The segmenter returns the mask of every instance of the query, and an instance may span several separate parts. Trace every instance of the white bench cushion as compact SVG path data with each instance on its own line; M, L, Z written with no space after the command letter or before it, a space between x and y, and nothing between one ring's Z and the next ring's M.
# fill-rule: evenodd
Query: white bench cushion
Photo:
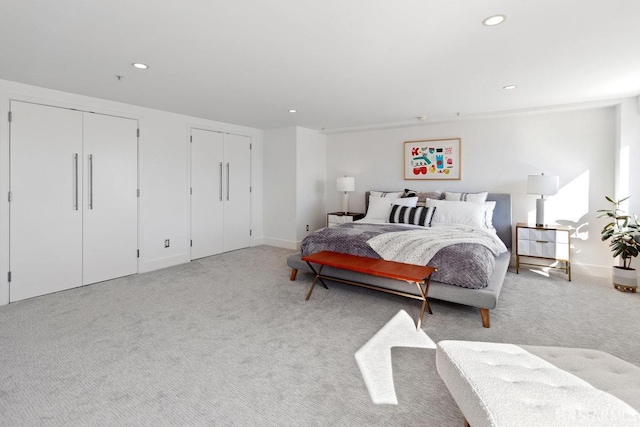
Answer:
M436 360L437 370L471 427L524 425L529 426L569 425L592 426L619 426L640 425L640 414L629 405L616 397L561 369L516 345L479 342L455 341L440 341L437 346Z

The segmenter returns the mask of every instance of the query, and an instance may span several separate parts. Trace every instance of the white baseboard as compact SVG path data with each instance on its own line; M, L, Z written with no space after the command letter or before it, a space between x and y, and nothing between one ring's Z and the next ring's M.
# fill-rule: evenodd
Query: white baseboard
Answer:
M149 261L141 262L139 266L139 273L143 273L177 265L190 262L188 254L182 254L165 258Z
M291 241L279 239L269 238L264 237L263 240L264 245L272 246L281 248L294 250L298 250L300 246L300 242Z
M584 264L573 262L572 261L571 266L572 273L581 275L585 275L594 277L611 278L612 272L612 266L602 266L598 265ZM515 255L513 255L510 263L510 267L515 269L516 265ZM531 267L531 265L525 264L521 264L523 268Z
M585 264L581 264L571 263L573 273L584 275L606 278L611 278L612 274L612 266L600 266Z

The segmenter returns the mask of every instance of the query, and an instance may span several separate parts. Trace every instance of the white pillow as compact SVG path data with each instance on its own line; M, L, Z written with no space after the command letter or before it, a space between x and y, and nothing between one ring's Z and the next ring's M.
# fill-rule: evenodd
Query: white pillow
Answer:
M492 221L493 213L496 205L496 201L488 201L484 203L485 211L485 227L490 229L494 229L494 227Z
M486 228L485 211L486 209L484 204L459 201L452 201L427 199L426 203L426 207L437 207L432 220L432 224L460 224L467 225L478 228Z
M392 205L397 204L404 206L415 207L417 202L418 197L410 198L398 198L369 196L369 203L367 213L364 219L369 220L381 220L388 221Z
M448 201L464 201L476 203L484 203L488 195L488 192L470 193L466 193L444 192L445 196L444 199Z
M370 190L369 195L373 197L383 197L396 198L400 198L404 196L404 192L403 191L395 192L385 192L375 191L371 191Z
M397 200L392 203L395 205L411 207L416 207L419 199L420 198L416 196L414 197L408 197L396 199Z

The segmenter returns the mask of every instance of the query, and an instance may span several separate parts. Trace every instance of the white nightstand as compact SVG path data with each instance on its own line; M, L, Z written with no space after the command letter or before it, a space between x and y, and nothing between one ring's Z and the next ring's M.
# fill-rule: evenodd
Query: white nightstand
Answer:
M353 222L353 221L361 219L365 217L365 213L358 213L350 212L348 213L338 212L327 213L327 227L338 225L339 224Z
M518 274L520 264L546 267L559 268L564 270L568 276L568 280L571 281L571 263L570 259L571 229L567 227L546 225L540 227L519 222L516 226L516 270ZM530 263L520 261L520 257L544 259L557 261L564 264L564 267Z

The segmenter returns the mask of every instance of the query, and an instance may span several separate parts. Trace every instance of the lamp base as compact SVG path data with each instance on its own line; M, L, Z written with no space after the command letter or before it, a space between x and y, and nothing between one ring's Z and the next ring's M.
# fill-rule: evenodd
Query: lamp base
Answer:
M541 198L537 199L536 202L536 221L535 225L538 227L542 227L545 225L544 222L544 205L546 201L545 199L541 197Z
M343 196L343 212L345 215L348 214L349 196L348 192L345 192Z

